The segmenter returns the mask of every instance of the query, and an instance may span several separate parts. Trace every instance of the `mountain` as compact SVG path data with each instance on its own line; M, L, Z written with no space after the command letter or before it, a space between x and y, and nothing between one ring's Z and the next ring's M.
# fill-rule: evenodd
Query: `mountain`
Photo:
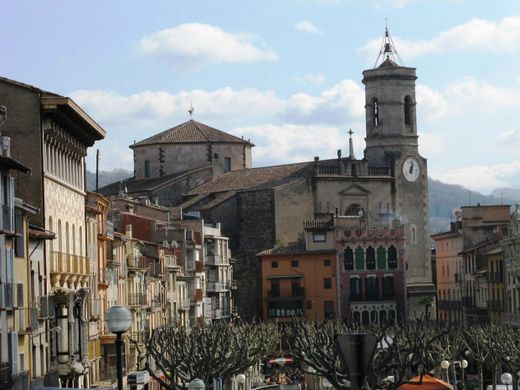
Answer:
M450 221L452 220L453 210L468 205L475 205L479 202L481 205L502 204L514 205L516 200L520 200L520 190L509 188L502 188L494 190L491 195L484 195L458 185L447 184L430 178L428 182L429 194L430 232L435 233L448 230ZM131 177L133 172L123 169L117 169L110 171L99 171L99 187ZM95 174L87 170L87 189L92 192L95 188Z
M102 187L108 184L125 179L129 178L133 176L133 172L123 169L115 169L111 171L99 171L99 187ZM95 173L91 172L87 170L86 177L87 191L95 191L96 180Z
M500 196L500 190L495 190L492 195L485 195L468 189L459 185L446 184L430 178L428 182L429 190L430 232L433 233L449 230L449 224L453 215L453 210L462 206L476 205L478 202L482 205L502 204L515 205L515 199L520 199L520 190L511 190L507 192L502 188L502 196ZM518 196L509 196L514 194L514 191L518 192ZM498 191L498 196L494 195Z

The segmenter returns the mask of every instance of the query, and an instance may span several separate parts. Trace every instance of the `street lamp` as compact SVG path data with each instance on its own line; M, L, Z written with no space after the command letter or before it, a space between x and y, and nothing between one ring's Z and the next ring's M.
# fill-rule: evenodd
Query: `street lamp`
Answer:
M204 380L198 379L200 378L195 378L189 383L188 388L188 389L193 390L205 390L205 385L203 381Z
M238 387L239 390L243 390L245 387L246 377L245 375L241 373L236 376L236 382L237 382L239 386Z
M116 347L117 367L117 372L118 390L123 390L122 358L123 360L122 351L122 347L123 343L122 338L122 334L126 332L130 329L132 322L132 314L130 310L123 306L116 305L109 308L105 313L105 322L109 331L110 332L116 334L116 339L115 343Z
M446 360L442 360L440 363L441 369L446 370L446 380L449 384L449 380L448 369L450 365L450 363Z
M463 359L458 363L460 363L461 371L461 379L462 389L464 390L466 389L464 373L465 373L465 370L468 366L468 361L464 359Z
M512 384L512 375L509 373L506 372L502 374L500 380L501 378L501 382L506 385L506 390L508 390L508 386Z

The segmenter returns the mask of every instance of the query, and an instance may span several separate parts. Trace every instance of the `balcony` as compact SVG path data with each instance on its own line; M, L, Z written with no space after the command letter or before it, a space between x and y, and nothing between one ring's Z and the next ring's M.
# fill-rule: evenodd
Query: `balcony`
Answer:
M218 255L207 255L209 256L205 256L205 264L208 265L216 266L223 265L229 265L223 261L225 260L220 256Z
M390 169L387 167L368 167L368 176L390 176Z
M113 240L114 238L114 230L113 223L110 221L104 220L106 221L102 221L98 222L98 239L103 240Z
M13 233L15 229L14 216L14 207L9 205L0 205L0 231L6 234Z
M146 306L147 304L147 297L145 294L139 293L130 293L132 294L128 294L128 302L129 306L137 307L142 306Z
M226 286L221 282L207 282L206 285L206 290L209 292L215 292L224 291L226 290Z
M52 287L75 289L83 288L88 286L88 282L90 271L90 262L88 257L69 254L58 252L51 252L50 272L51 276L51 283Z
M163 302L160 295L157 295L153 297L151 301L151 305L149 305L153 308L158 308L162 306Z
M316 175L319 176L336 176L340 175L340 171L339 167L323 166L317 166L316 169Z
M232 281L228 281L226 284L227 289L236 290L238 287L237 281L235 280L230 280Z
M131 271L143 271L148 269L148 262L146 258L142 256L134 256L130 255L128 256L127 257L127 262L128 270Z
M177 295L175 291L168 291L166 295L167 301L168 302L173 302L177 300Z
M170 270L178 270L180 267L181 266L177 264L177 257L174 255L165 255L164 258L164 263L166 267Z
M267 300L270 302L297 301L301 301L305 300L305 290L303 287L296 289L287 294L282 294L277 290L269 290Z

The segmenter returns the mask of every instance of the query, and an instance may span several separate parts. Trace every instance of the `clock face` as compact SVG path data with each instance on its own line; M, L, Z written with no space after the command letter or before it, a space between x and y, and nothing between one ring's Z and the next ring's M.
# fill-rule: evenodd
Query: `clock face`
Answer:
M403 174L407 181L413 182L417 180L420 174L420 167L418 162L415 158L411 157L407 157L409 158L406 158L403 164Z

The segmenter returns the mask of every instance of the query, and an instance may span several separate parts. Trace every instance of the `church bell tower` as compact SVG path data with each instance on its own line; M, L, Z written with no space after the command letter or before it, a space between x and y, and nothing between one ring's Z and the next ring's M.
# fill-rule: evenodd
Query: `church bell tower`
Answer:
M363 82L365 86L366 132L366 158L369 167L387 167L393 177L391 200L395 208L395 216L399 218L405 229L405 271L408 311L410 317L418 316L425 312L425 302L432 301L435 291L432 281L431 256L429 243L427 161L419 154L417 128L415 87L416 69L403 66L387 28L380 52L374 68L363 71Z

